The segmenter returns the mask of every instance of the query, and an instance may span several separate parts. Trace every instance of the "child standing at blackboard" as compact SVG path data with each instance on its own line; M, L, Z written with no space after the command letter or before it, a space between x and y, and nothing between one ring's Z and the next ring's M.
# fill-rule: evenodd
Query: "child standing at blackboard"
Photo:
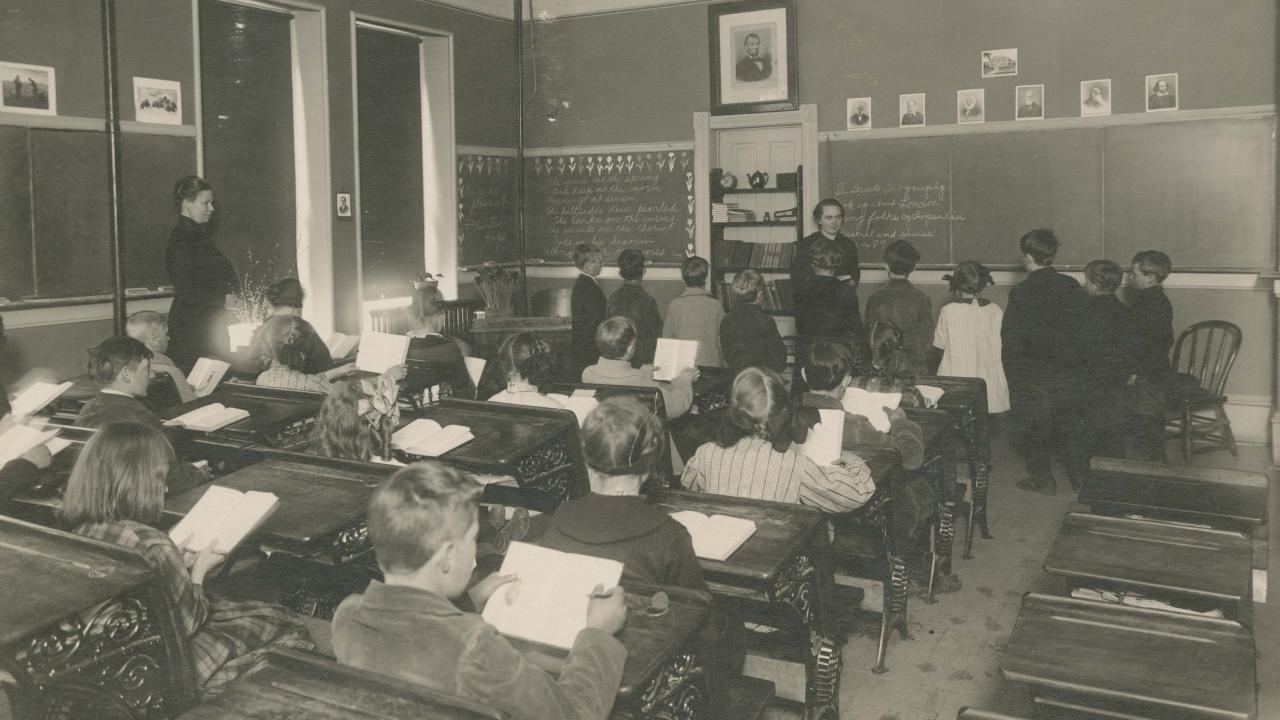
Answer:
M1165 423L1166 391L1174 374L1169 357L1174 340L1172 324L1173 309L1161 286L1173 268L1168 254L1154 250L1145 250L1136 254L1131 261L1132 295L1131 302L1135 331L1135 373L1128 381L1132 389L1133 438L1139 458L1165 463Z
M596 363L599 357L595 339L596 329L606 318L606 299L597 279L602 267L602 252L595 244L583 243L576 246L574 253L574 264L580 271L571 296L572 340L571 348L573 368L573 377L577 378L585 368Z
M629 317L635 324L637 330L636 349L632 361L637 366L653 363L657 339L663 335L663 321L656 299L645 290L641 283L648 262L641 251L627 248L619 254L617 260L619 273L624 281L623 286L614 291L609 298L607 306L607 317Z
M978 262L966 261L959 264L954 272L943 278L949 281L954 300L941 309L932 343L944 353L937 373L944 376L977 377L986 381L988 413L1001 413L1010 409L1009 390L1002 361L1002 338L1003 312L999 305L978 296L986 286L993 284L990 271Z

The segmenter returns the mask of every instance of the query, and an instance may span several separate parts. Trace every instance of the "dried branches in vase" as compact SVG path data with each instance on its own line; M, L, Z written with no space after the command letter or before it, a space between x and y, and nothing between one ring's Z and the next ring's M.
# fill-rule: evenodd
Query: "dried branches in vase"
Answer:
M513 271L491 264L486 263L476 274L475 283L485 302L486 310L491 314L510 314L512 307L512 296L518 281L518 275Z

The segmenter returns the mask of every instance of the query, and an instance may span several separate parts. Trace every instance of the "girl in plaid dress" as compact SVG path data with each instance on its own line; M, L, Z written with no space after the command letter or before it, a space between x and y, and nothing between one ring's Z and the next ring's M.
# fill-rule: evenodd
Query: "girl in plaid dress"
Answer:
M285 608L256 601L233 601L210 598L202 587L206 576L223 558L209 549L185 552L164 533L150 526L159 519L164 502L165 478L169 464L177 461L167 440L157 430L133 423L119 423L103 426L81 452L70 477L60 513L79 535L128 547L139 553L163 580L170 593L181 632L189 638L197 683L204 694L216 694L229 682L254 667L271 648L314 649L301 618Z

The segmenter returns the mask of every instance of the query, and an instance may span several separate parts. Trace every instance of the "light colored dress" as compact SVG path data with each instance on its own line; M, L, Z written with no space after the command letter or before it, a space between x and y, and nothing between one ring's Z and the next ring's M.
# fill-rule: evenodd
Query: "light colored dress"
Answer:
M1001 332L1004 312L999 305L991 302L981 303L976 300L961 300L945 305L941 310L935 332L933 344L944 351L938 374L944 376L974 377L986 380L988 413L1001 413L1010 409L1008 384L1002 363L1002 347Z

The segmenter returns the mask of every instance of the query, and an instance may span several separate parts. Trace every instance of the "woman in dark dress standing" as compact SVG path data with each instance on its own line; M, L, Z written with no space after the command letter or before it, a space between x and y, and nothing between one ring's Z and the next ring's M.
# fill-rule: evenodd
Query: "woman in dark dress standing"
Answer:
M227 308L238 303L239 279L232 263L215 245L210 235L208 224L214 209L212 186L203 179L195 175L182 178L174 186L174 200L180 215L166 250L166 268L175 292L168 318L170 339L169 354L177 366L187 371L202 355L230 361L231 357L228 329L235 315Z

